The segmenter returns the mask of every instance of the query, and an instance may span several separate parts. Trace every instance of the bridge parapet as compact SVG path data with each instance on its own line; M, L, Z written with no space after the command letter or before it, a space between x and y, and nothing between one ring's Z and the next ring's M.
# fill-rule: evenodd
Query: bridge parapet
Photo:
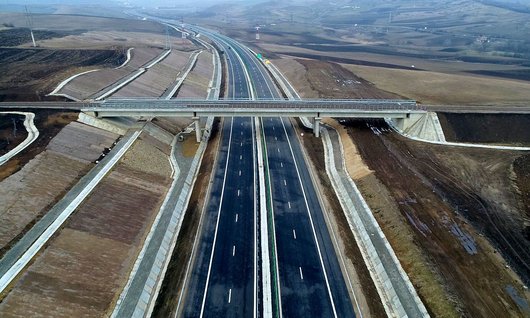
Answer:
M264 108L285 109L322 109L326 110L331 109L345 109L371 111L384 111L388 110L403 111L423 111L422 107L412 100L359 99L309 99L297 100L275 99L259 99L255 100L243 99L230 99L210 100L188 99L175 99L169 100L136 98L134 99L111 99L99 104L93 104L94 108L117 109L143 109L148 108L152 109L185 108L209 108L224 109L228 108L239 109L260 109Z

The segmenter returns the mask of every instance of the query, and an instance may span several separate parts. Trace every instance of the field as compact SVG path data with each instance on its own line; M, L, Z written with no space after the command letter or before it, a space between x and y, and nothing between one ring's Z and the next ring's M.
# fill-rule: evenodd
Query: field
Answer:
M131 72L134 67L138 68L155 56L153 52L162 50L166 44L166 28L158 23L131 19L108 18L72 15L59 15L41 14L33 15L33 21L38 48L32 48L31 42L24 15L13 13L0 13L0 24L9 26L0 30L0 101L26 101L63 99L59 97L46 96L63 80L75 74L96 69L106 69L92 74L88 74L85 78L88 82L81 78L76 79L82 87L74 86L64 88L66 92L83 99ZM183 51L193 50L194 46L187 40L180 38L180 33L168 28L170 39L169 44ZM126 59L126 50L134 46L132 64L120 70L106 70L120 66Z
M528 298L528 294L521 289L522 283L511 267L526 281L528 276L525 267L528 247L524 237L528 225L523 223L526 213L522 208L526 196L516 184L527 182L523 153L433 146L409 141L392 133L374 134L368 125L376 126L382 131L389 130L382 122L351 121L345 124L346 129L337 124L347 152L346 162L353 179L357 182L397 255L430 312L436 316L456 317L462 314L468 316L525 316L524 307L518 307L515 300ZM304 96L342 98L392 96L337 64L308 60L279 60L278 66ZM526 136L523 129L519 135L507 133L502 143L516 143ZM488 126L476 125L477 135L482 135L478 129L501 129L502 121L495 126L491 118ZM525 117L512 116L509 120L512 126L518 123L524 128ZM449 118L456 135L462 135L462 125ZM511 171L515 161L520 168L516 177Z
M79 76L68 82L58 93L68 95L81 100L95 96L102 90L110 86L116 82L134 72L141 66L147 63L163 53L162 49L156 48L137 48L132 51L131 61L123 67L118 69L114 68L105 68Z
M426 104L476 105L485 104L508 104L527 105L530 98L530 82L519 81L458 74L448 74L426 71L416 71L369 67L354 65L342 65L357 75L373 83L380 88Z
M37 155L21 168L21 170L0 181L0 251L4 252L12 244L59 200L93 165L94 161L99 158L105 147L111 146L118 136L110 133L75 122L73 122L60 131L48 144L45 151Z
M36 49L0 48L0 101L37 101L51 98L44 96L49 93L64 79L78 72L99 67L115 67L124 61L124 52L120 50L58 50Z
M155 97L160 97L170 86L176 80L178 75L184 72L184 68L187 64L191 52L184 52L173 49L171 53L163 60L136 79L112 96L119 97L144 97L148 96Z
M125 19L89 16L61 14L32 14L34 28L38 30L63 31L65 30L72 31L113 31L136 32L145 32L163 34L165 33L165 28L159 24L151 21L146 21L131 19ZM0 24L4 23L16 27L27 27L25 14L15 13L0 13Z
M152 144L149 137L141 137L112 172L98 186L95 190L68 221L63 229L50 243L23 275L0 305L0 316L52 316L56 317L107 316L125 283L143 241L167 190L170 171L167 155Z
M207 96L210 81L212 77L213 71L212 54L207 51L203 51L199 56L195 65L184 81L181 87L177 93L177 98L206 98Z
M77 120L78 113L72 112L60 112L52 110L34 110L35 117L34 122L39 132L39 137L28 147L3 165L0 171L0 181L19 170L28 162L41 152L45 150L50 141L58 134L61 129L71 122ZM12 125L11 129L10 133L12 133Z
M25 117L26 116L22 115L0 114L0 156L7 153L18 145L24 141L28 134L24 125L23 124Z

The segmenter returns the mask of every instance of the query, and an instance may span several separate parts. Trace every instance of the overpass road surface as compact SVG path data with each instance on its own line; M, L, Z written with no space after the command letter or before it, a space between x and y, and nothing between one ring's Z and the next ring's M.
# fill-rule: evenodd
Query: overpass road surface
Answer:
M353 308L323 216L322 211L297 139L290 121L274 117L262 120L263 132L255 132L250 118L236 118L224 121L222 143L212 193L197 254L185 308L185 316L209 316L248 317L258 314L262 316L263 305L260 301L260 275L250 275L252 265L256 270L259 254L256 247L256 194L255 151L249 147L255 144L254 133L264 133L269 167L276 248L275 270L278 274L274 282L279 293L273 299L275 316L354 317ZM227 56L229 68L229 88L232 96L241 97L248 91L248 97L275 99L281 96L273 81L260 63L248 50L229 38L203 31L222 48ZM249 252L241 255L241 248L247 248ZM253 284L256 291L248 292Z

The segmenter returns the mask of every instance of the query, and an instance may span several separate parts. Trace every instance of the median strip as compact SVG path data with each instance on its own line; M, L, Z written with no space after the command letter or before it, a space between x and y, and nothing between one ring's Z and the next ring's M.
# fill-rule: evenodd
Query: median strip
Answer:
M270 183L269 166L264 130L260 123L260 119L256 119L257 123L257 128L261 133L256 135L259 136L258 142L261 146L262 155L257 157L262 159L264 179L264 185L260 185L260 189L264 189L265 202L266 202L265 210L266 215L261 217L262 223L262 229L267 228L271 235L265 236L262 233L262 237L268 237L270 245L274 247L266 254L264 250L262 253L262 257L270 255L270 259L264 267L263 272L265 276L265 266L269 267L269 271L272 268L272 275L271 286L273 296L272 297L272 306L274 307L270 313L275 317L281 317L281 304L279 280L278 268L276 250L276 244L274 218L272 202L272 196ZM272 267L270 266L270 260L272 260ZM262 242L266 242L268 240L262 240ZM268 222L265 226L264 222Z

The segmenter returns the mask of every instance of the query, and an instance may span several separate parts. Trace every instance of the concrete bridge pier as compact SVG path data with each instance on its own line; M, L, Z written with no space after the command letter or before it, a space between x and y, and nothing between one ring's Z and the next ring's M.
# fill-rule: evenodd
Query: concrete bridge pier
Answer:
M192 118L194 122L196 135L196 139L197 143L200 143L202 138L200 124L200 117L199 117L195 116L197 117L192 117Z
M320 126L321 118L319 117L315 117L314 120L313 128L313 132L316 138L320 137Z

